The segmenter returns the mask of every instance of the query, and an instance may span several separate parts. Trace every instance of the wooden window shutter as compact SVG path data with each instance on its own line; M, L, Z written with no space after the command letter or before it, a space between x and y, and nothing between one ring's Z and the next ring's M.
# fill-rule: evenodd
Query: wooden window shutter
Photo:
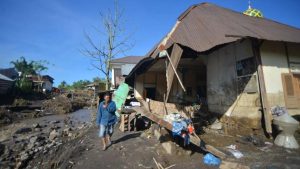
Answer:
M285 100L286 106L288 108L298 108L299 106L296 90L295 82L293 75L288 73L283 73L282 76L283 87Z

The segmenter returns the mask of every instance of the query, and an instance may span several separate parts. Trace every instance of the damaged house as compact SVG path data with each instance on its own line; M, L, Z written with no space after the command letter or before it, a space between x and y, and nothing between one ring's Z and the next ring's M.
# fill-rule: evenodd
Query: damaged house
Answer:
M235 120L253 129L265 128L268 133L272 133L272 122L271 107L279 105L286 107L291 115L300 114L300 29L263 18L252 17L208 3L201 4L192 6L179 16L175 25L169 33L137 64L126 78L126 82L134 88L134 94L137 99L151 100L149 104L157 104L153 108L158 114L166 112L171 113L183 106L187 107L196 103L206 108L206 112L220 115L221 119L228 119Z

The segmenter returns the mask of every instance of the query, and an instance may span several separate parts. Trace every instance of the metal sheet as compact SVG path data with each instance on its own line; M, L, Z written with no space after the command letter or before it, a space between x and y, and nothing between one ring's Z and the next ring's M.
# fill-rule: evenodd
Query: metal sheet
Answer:
M159 51L159 46L163 44L167 50L169 48L175 43L189 48L197 52L202 52L207 51L217 46L228 43L234 42L240 39L252 37L253 38L274 41L278 41L300 43L300 29L264 18L251 17L235 11L217 6L209 3L200 3L202 4L194 5L181 14L175 25L167 35L147 53L146 57L151 58L157 58ZM133 70L134 71L138 69L143 69L139 63ZM132 73L127 77L129 78L133 75Z

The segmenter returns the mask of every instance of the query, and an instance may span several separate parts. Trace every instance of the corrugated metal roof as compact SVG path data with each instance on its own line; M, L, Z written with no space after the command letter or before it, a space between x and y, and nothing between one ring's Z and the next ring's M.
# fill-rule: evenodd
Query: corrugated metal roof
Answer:
M0 74L5 75L3 76L9 77L9 78L14 80L15 79L18 77L18 72L14 69L16 68L7 68L5 69L0 69Z
M175 43L188 47L198 52L206 51L216 46L227 43L233 42L241 38L250 37L267 40L300 43L300 29L277 22L264 18L251 17L243 14L208 3L204 3L192 6L182 14L180 16L176 24L170 33L159 43L165 45L167 49ZM158 53L158 46L155 47L155 51L148 56L156 57Z
M179 16L175 25L169 33L147 53L146 57L155 58L157 57L160 50L158 49L161 44L167 49L176 43L190 48L197 52L202 52L207 51L217 46L236 41L243 38L249 38L249 37L266 40L300 43L300 29L267 19L248 16L238 12L208 3L202 3L197 5L193 5ZM149 62L149 59L142 59L133 69L130 74L126 77L126 81L132 79L133 72L139 70L139 68L143 69L144 62Z
M1 80L10 81L14 81L8 77L4 75L0 74L0 78Z
M114 59L110 62L113 63L129 63L134 64L138 63L142 58L143 60L143 57L139 56L127 56L125 57Z

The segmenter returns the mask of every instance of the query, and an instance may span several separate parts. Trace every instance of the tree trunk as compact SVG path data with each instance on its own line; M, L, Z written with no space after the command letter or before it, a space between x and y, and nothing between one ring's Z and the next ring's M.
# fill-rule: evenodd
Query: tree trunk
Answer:
M109 90L110 88L110 79L108 74L106 77L106 90Z

